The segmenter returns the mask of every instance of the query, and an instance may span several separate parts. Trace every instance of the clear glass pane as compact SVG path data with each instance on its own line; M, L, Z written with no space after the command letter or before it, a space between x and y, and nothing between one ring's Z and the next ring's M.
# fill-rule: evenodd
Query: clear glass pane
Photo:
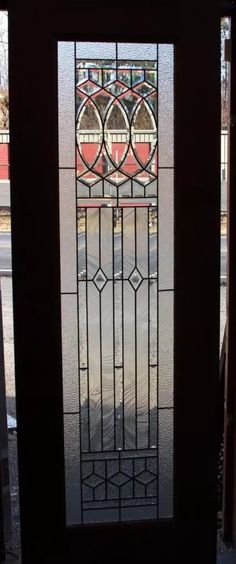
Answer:
M75 196L75 174L73 170L65 170L61 169L59 177L60 212L60 246L61 268L61 292L77 292L77 276L76 253L76 219Z

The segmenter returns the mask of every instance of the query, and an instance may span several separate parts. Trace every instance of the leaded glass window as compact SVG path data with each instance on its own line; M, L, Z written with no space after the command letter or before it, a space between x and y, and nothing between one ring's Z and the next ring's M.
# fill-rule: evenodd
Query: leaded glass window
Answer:
M68 524L119 522L173 517L173 505L173 266L173 45L106 43L58 42L60 232L61 236L61 287L66 501Z

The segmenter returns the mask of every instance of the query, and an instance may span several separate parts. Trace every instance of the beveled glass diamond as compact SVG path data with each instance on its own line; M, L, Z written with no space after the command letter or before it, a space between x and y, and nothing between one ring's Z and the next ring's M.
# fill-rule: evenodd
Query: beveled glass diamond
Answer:
M137 480L144 485L148 485L151 482L156 478L152 473L146 470L137 476L136 477Z
M137 290L141 283L143 279L137 268L135 268L132 272L129 278L129 281L132 286L135 289L133 290Z
M103 478L94 473L93 473L84 480L84 483L90 487L95 488L103 482L104 480Z
M101 269L99 269L95 275L93 279L94 282L97 288L101 291L106 283L107 281L107 279L105 275Z
M113 483L119 487L123 485L130 480L130 478L124 474L120 472L119 472L113 476L108 480Z

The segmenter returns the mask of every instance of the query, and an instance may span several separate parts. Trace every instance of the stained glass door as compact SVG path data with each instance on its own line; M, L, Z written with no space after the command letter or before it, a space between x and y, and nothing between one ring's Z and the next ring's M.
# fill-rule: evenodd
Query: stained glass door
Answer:
M67 523L72 524L154 520L173 517L173 307L174 295L173 272L173 180L174 166L173 157L174 137L173 126L174 56L173 45L108 43L58 42L60 206L61 260L61 287L65 450Z

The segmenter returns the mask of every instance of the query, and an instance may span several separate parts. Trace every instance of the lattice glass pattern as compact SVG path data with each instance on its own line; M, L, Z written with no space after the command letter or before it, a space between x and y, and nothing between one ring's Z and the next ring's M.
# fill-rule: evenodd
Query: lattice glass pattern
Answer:
M60 42L58 52L60 180L62 332L64 405L67 524L103 523L164 518L173 516L173 306L173 180L173 75L173 45ZM70 111L66 102L73 99L74 106ZM159 152L163 161L167 168L159 164ZM69 128L66 119L74 123ZM74 134L74 149L70 147Z

